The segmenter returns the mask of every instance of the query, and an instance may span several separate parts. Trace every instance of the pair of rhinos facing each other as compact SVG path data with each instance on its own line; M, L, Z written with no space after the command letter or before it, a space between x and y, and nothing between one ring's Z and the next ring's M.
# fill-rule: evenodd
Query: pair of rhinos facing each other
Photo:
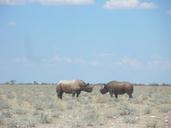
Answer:
M63 93L67 93L72 94L73 98L76 94L76 97L80 97L79 96L82 90L83 91L90 93L92 92L94 86L92 86L88 83L86 83L82 80L62 80L58 82L56 88L57 97L61 99L62 99L62 97ZM128 98L132 98L133 88L133 84L132 84L128 82L123 82L111 81L105 84L102 84L103 86L104 87L99 90L101 94L106 94L108 91L111 97L115 96L117 99L119 94L125 94L125 93L130 97Z

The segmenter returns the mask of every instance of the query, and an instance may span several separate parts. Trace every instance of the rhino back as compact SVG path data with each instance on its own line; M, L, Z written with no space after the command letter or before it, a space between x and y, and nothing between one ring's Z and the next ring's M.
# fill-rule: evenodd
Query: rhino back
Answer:
M130 83L126 82L120 82L112 81L107 84L108 90L112 90L117 93L120 94L126 93L127 92L132 93L133 89L133 87Z
M80 81L74 80L70 80L66 81L68 80L62 80L64 81L60 81L58 84L59 87L60 85L61 90L63 90L65 92L72 93L70 92L76 91L81 89L80 85Z

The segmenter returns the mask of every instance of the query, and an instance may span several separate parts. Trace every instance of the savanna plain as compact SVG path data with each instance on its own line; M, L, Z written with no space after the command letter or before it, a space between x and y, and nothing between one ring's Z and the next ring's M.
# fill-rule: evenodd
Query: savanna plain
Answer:
M129 99L127 95L119 95L118 99L114 98L116 97L111 98L109 94L102 95L99 91L100 86L95 86L91 93L84 92L82 91L79 97L72 97L72 95L64 93L62 100L58 99L56 93L56 85L0 85L0 128L169 128L168 123L169 123L168 116L171 110L171 87L167 86L134 86L133 98Z

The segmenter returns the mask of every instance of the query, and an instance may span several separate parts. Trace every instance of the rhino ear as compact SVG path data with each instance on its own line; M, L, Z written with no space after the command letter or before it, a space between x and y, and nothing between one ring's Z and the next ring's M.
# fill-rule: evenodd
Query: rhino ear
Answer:
M107 84L104 83L103 86L105 87Z
M105 86L105 84L102 84L101 87L102 90Z
M105 88L107 84L103 84L103 86L101 87Z
M87 86L91 84L89 83L86 84Z

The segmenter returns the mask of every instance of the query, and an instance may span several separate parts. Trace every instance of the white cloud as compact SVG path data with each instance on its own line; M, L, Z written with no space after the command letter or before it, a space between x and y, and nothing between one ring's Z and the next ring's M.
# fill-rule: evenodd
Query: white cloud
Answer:
M108 9L137 9L135 8L144 9L151 9L156 7L156 5L154 3L150 2L141 2L138 0L109 0L104 4L103 8Z
M120 69L139 70L154 70L158 71L163 70L171 70L171 59L159 57L150 59L146 61L142 61L137 58L134 58L126 56L120 57L121 58L111 56L111 54L105 54L103 55L113 58L111 59L102 59L98 57L94 57L92 58L86 59L82 57L61 56L57 55L49 58L39 59L42 61L39 61L40 63L45 64L58 64L77 65L92 66L94 67L112 69L117 69L122 68ZM26 57L18 57L14 59L14 62L20 64L32 64L38 61L35 61Z
M0 5L21 5L25 4L27 0L0 0Z
M43 5L85 5L94 4L95 1L93 0L0 0L0 5L21 5L26 4L35 3Z
M121 67L125 69L135 69L148 70L146 69L151 70L171 70L171 59L161 58L163 57L150 59L146 61L143 61L143 62L139 60L136 58L132 58L125 56L126 57L121 57L115 64L116 68L117 66L120 67Z
M20 64L26 64L30 63L30 60L28 58L24 57L18 57L14 59L14 62Z
M114 69L118 68L134 70L144 70L151 69L160 70L166 69L171 70L171 59L166 59L162 58L152 59L146 61L142 61L137 58L134 58L126 56L120 57L121 58L115 57L111 54L110 54L103 53L98 55L100 55L100 59L98 56L96 57L91 58L87 59L80 57L79 57L61 56L57 55L48 59L44 59L42 62L46 63L57 64L82 65L97 67L102 68L109 68ZM107 59L101 59L101 55L103 57L107 57ZM24 58L23 60L21 60L19 61L27 62Z
M44 63L57 64L61 64L76 65L83 65L97 67L101 67L103 66L104 68L105 64L105 63L109 63L110 62L105 62L96 58L86 59L82 57L78 57L62 56L57 55L55 56L47 59L43 59L42 62Z
M54 64L85 64L88 62L84 59L79 57L68 57L64 56L66 57L56 55L56 56L53 57L49 59L45 59L43 60L47 60L43 62L48 62Z
M158 69L164 69L171 70L171 59L167 59L157 58L158 59L154 59L148 62L148 67L150 67L151 69L155 69L153 68Z
M169 10L168 9L167 14L171 16L171 10Z
M94 0L38 0L38 4L39 3L43 5L87 5L95 3L94 2Z
M140 61L134 58L130 58L125 56L125 57L120 58L120 60L114 64L118 65L116 66L127 68L140 69L144 67L144 64Z
M6 24L11 27L12 27L16 26L16 22L12 21L11 21Z
M55 64L61 63L62 60L61 57L60 57L56 55L56 56L53 57L49 59L44 59L45 61L43 62L49 62Z
M139 4L139 8L146 9L152 9L157 7L154 3L150 2L144 2ZM137 5L137 7L138 7L138 6Z

